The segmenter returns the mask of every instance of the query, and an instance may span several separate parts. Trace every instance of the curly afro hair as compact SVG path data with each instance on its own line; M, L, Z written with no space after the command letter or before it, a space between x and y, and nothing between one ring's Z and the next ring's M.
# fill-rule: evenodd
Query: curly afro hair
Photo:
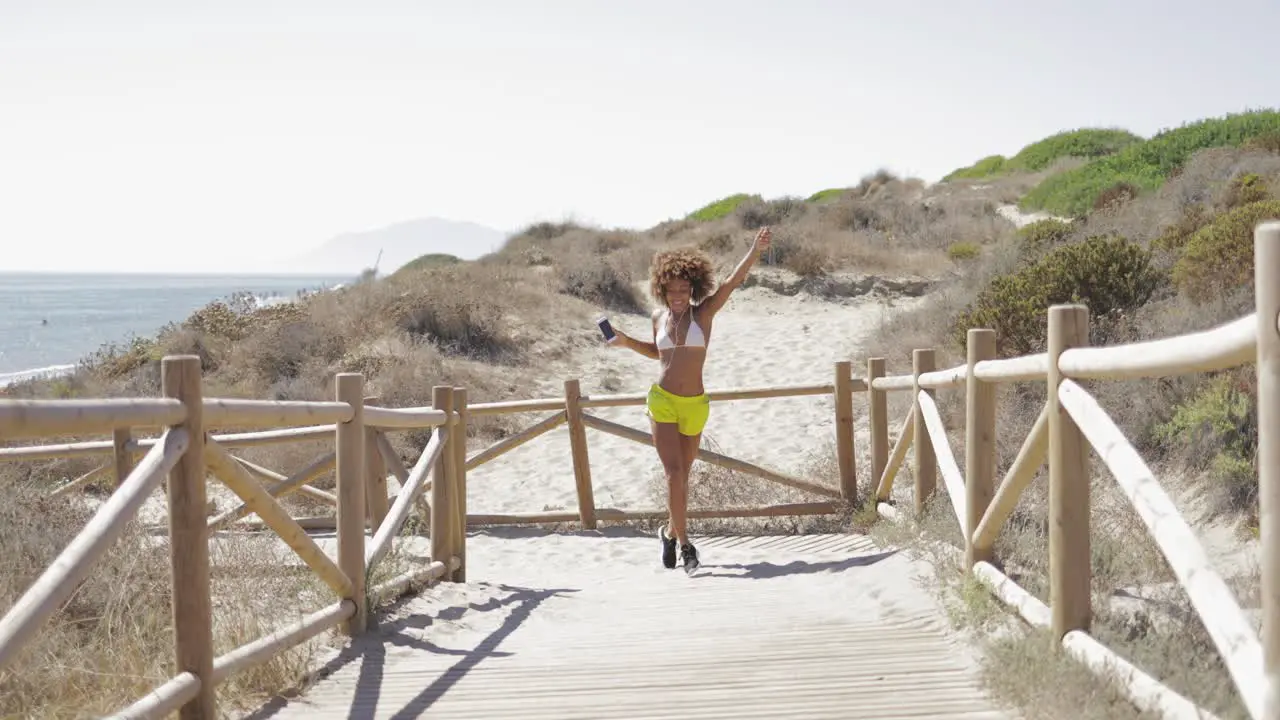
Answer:
M650 270L650 294L661 304L666 305L665 289L671 280L681 279L688 281L691 286L691 303L698 304L713 292L716 284L713 264L709 257L701 251L693 248L677 248L656 253L653 258Z

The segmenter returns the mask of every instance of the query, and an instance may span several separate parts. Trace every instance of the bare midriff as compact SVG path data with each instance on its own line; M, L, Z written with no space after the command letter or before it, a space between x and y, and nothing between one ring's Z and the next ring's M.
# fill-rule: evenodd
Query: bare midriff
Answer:
M684 317L680 317L681 313L673 313L669 316L664 315L660 321L668 323L667 333L676 341L676 347L665 349L659 351L661 370L657 385L675 395L687 397L699 396L705 392L703 381L703 371L707 350L705 346L684 346L690 328L691 316L695 316L698 323L702 330L705 342L709 345L711 332L710 322L701 316L696 307L692 312L683 313ZM655 341L661 326L655 324ZM670 326L674 323L678 323L675 329Z

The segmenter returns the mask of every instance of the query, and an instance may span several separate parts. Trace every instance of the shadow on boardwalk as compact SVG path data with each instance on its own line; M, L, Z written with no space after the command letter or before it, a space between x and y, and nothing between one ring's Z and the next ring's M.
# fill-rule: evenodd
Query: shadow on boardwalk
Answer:
M783 564L777 564L769 562L759 562L747 564L703 564L695 577L699 578L710 577L760 580L792 575L798 575L829 572L839 572L857 567L869 566L893 556L899 551L895 549L867 555L862 555L840 560L813 562L798 560ZM725 570L737 572L715 572L715 570Z
M487 658L504 657L510 654L498 650L499 645L526 621L543 602L553 597L578 591L574 589L532 589L498 584L493 589L510 593L503 598L491 598L483 603L444 607L437 615L412 614L378 626L377 630L361 637L315 673L313 683L328 677L357 660L361 661L359 677L356 683L355 702L347 716L349 720L369 720L374 717L383 683L388 646L404 647L441 655L457 656L458 660L391 716L397 720L420 717L454 685ZM458 621L465 613L498 611L509 608L509 613L500 625L473 648L465 650L448 649L412 636L412 631L425 629L434 623ZM244 716L245 720L258 720L275 716L289 702L287 697L276 697L254 712ZM393 614L414 598L410 595L384 609L384 613Z

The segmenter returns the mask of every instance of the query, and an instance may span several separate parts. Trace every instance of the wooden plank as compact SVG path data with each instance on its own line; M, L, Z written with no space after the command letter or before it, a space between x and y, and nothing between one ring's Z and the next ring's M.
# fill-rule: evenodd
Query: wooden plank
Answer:
M186 409L179 401L169 398L112 398L108 399L62 400L24 400L0 399L0 436L8 439L101 433L110 433L117 427L166 427L180 423L186 415Z

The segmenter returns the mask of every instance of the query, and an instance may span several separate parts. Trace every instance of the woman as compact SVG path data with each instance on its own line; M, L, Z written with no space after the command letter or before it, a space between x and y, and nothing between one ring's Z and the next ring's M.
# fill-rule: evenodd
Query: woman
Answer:
M686 525L688 475L699 448L701 434L709 414L709 399L703 386L702 372L715 314L724 307L732 291L742 284L759 255L768 248L771 236L768 226L758 231L752 247L729 278L715 288L713 264L704 253L691 249L677 249L656 253L651 264L650 292L662 307L652 313L651 341L640 341L616 330L612 345L625 347L661 362L661 374L649 391L646 403L653 440L665 472L668 488L669 524L659 529L664 567L675 568L677 543L683 568L690 573L699 565L697 550L688 540Z

